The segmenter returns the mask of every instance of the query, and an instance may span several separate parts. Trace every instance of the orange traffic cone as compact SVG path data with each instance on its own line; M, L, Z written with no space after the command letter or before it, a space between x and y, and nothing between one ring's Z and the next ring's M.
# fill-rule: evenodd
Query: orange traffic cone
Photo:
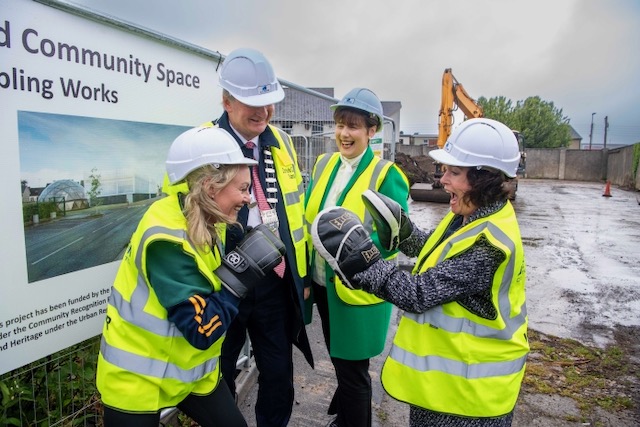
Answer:
M610 197L612 196L610 190L610 181L607 180L604 192L603 197Z

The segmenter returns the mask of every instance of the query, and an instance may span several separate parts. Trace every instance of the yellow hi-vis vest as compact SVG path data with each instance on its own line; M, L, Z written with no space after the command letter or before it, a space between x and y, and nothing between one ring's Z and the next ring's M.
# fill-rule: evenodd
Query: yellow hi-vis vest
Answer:
M529 348L527 336L527 317L525 301L525 264L519 228L512 205L508 202L501 210L487 217L471 222L442 241L443 236L454 215L451 211L438 226L421 251L413 274L420 274L444 260L467 251L481 235L506 254L506 259L500 265L494 277L491 296L498 315L493 319L482 318L472 313L456 302L445 303L420 314L405 313L398 327L393 345L383 367L381 378L385 390L396 399L433 411L472 417L492 417L504 415L512 411L515 405L524 373L526 358Z
M167 318L167 312L161 304L149 282L146 267L146 255L149 244L158 240L169 241L181 245L185 253L193 257L200 271L210 282L212 291L221 291L221 282L212 272L221 264L220 250L217 246L207 251L196 248L187 236L186 220L181 211L177 193L154 202L144 215L132 237L113 284L107 310L107 318L104 326L97 370L97 386L104 404L124 411L141 412L155 412L163 408L175 406L191 393L203 395L210 393L216 388L220 379L219 358L224 337L205 350L196 349L185 339L180 331ZM217 228L219 234L224 234L224 224ZM194 304L204 303L195 299Z
M307 258L306 243L308 239L308 231L304 224L304 204L305 192L303 179L299 169L296 152L289 135L275 126L267 125L279 144L279 148L271 145L270 150L273 158L277 181L280 189L289 228L290 237L295 253L295 259L287 252L286 256L289 266L295 266L299 277L305 277L307 273ZM215 126L211 121L202 126ZM284 239L283 235L279 236Z
M378 190L382 184L390 167L394 164L375 155L369 165L364 169L346 195L341 206L352 211L360 218L365 228L370 234L374 234L373 220L362 200L362 195L366 189ZM318 157L313 172L313 186L305 212L305 219L309 230L313 221L323 206L324 199L330 185L329 181L333 170L340 161L340 153L334 153L330 155L324 154ZM368 305L380 303L384 301L374 295L361 290L355 290L347 288L336 275L335 282L336 293L343 302L350 305ZM310 237L308 243L309 250L314 249ZM397 257L397 253L389 258L390 259Z

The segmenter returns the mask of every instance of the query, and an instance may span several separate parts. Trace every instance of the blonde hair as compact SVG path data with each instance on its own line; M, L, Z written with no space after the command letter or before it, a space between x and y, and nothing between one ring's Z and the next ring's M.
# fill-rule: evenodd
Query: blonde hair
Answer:
M229 225L238 224L236 220L221 212L217 204L209 195L211 190L216 192L224 188L237 174L241 167L247 167L243 165L221 165L217 168L211 165L206 165L191 172L186 178L189 188L189 192L185 198L183 212L187 221L187 234L194 244L199 248L206 251L215 245L219 237L215 227L216 223L224 223Z

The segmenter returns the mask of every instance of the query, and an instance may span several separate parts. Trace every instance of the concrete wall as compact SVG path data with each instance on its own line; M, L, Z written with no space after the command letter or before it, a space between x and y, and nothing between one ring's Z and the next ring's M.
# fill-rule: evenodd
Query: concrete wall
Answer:
M607 179L611 181L612 183L623 187L639 189L640 182L638 179L636 170L636 176L634 176L633 169L634 150L640 150L640 144L635 144L639 147L631 146L617 148L608 152L608 158L606 162L607 168Z
M562 149L539 149L531 148L527 149L526 168L526 177L540 179L554 179L584 181L603 181L608 180L613 184L625 188L634 188L640 191L640 166L634 176L634 151L640 151L640 143L611 150L584 150ZM426 155L433 148L422 145L413 146L396 144L396 150L412 157Z
M526 177L540 179L560 179L584 181L599 181L603 179L603 151L593 151L562 149L537 149L531 148L526 150L527 155L526 172Z
M577 150L558 150L565 151L565 166L564 177L559 179L586 181L599 181L603 179L605 171L603 167L605 163L603 163L605 153L600 150L595 151Z
M525 177L544 179L558 179L560 172L560 158L561 150L547 149L526 149L526 166Z

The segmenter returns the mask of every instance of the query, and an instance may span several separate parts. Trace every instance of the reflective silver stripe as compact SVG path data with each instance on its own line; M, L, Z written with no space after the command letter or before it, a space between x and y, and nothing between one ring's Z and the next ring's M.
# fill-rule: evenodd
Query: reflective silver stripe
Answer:
M293 236L294 242L294 244L301 241L306 240L305 238L304 231L304 226L291 231Z
M455 318L444 313L442 306L438 306L423 313L418 314L412 313L405 313L406 317L420 324L429 324L452 333L468 333L477 337L507 340L511 339L513 335L526 321L526 305L523 305L522 310L517 316L510 317L511 309L511 303L509 297L509 292L514 275L515 251L515 244L503 231L489 221L485 221L455 237L448 242L440 255L438 262L442 261L454 243L460 240L478 235L485 229L494 236L502 243L509 248L512 254L505 269L499 291L499 309L505 322L505 328L501 330L476 323L466 318Z
M280 129L274 126L270 126L271 129L277 131L285 147L288 152L290 159L295 160L294 151L290 143L290 137L287 133Z
M134 309L137 303L132 297L132 302L128 303L122 296L120 292L114 287L112 290L109 302L118 312L119 316L127 322L159 336L166 337L182 337L181 332L176 328L174 324L164 319L159 318L143 311L139 309Z
M488 362L484 363L470 364L438 356L426 356L420 357L394 345L391 350L389 356L390 358L419 372L434 371L438 371L453 375L471 379L510 375L518 373L523 369L526 359L526 355L514 360L499 362Z
M371 179L369 181L369 189L377 191L376 185L379 177L385 167L389 162L381 158L376 164L372 173ZM373 232L373 219L368 209L364 208L364 215L363 224L366 230L368 230L370 233Z
M137 252L135 255L135 263L138 273L136 280L136 286L131 296L131 301L125 300L115 286L110 297L109 302L118 312L121 318L130 323L160 336L169 337L182 337L181 332L176 328L174 324L165 319L159 318L144 311L149 298L150 292L143 273L142 264L142 255L145 242L152 237L160 233L170 235L180 239L186 240L195 250L193 243L188 239L184 230L177 230L159 226L149 228L145 231L139 243Z
M109 345L103 337L101 344L101 353L106 361L125 370L143 375L164 379L173 379L181 381L183 383L191 383L199 380L215 371L218 363L218 357L211 358L201 364L189 369L182 369L173 364L168 363L155 359L144 357Z
M271 129L277 131L284 146L287 151L289 156L291 160L295 162L296 158L295 151L292 145L292 142L288 134L282 130L276 127L270 126ZM302 182L298 185L297 192L298 193L294 192L285 194L282 196L285 197L286 204L291 205L298 203L301 203L301 198L305 191Z
M328 163L331 159L333 156L327 154L318 159L315 169L315 174L314 172L313 177L314 183L321 176Z
M316 162L314 169L312 173L312 179L315 187L318 180L322 175L333 155L326 154L319 157ZM310 230L312 224L308 222L305 215L304 223L308 230Z
M301 203L301 193L297 190L292 192L287 193L283 193L283 196L287 205L295 205L293 204Z

